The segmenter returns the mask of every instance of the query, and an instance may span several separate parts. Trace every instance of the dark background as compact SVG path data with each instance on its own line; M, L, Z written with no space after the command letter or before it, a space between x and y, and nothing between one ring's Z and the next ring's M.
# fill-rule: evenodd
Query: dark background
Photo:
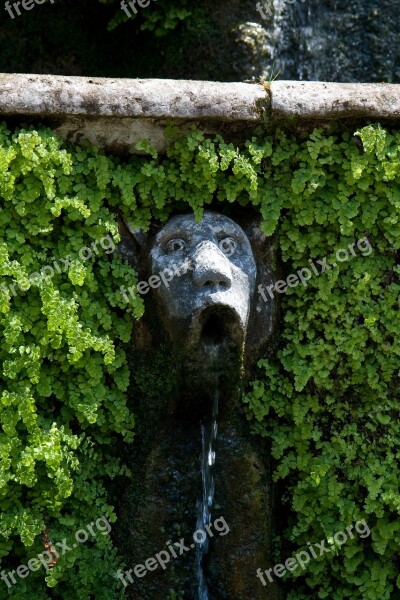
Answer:
M257 0L152 0L147 8L140 9L137 17L121 23L110 32L107 25L115 15L122 17L119 0L57 0L39 5L12 20L4 8L4 0L0 0L0 72L6 72L117 77L153 77L239 81L264 75L268 78L280 72L279 79L400 82L400 0L300 0L280 1L263 0L263 4L272 6L268 19L263 19L256 9ZM175 18L176 26L170 29L168 24L180 8L189 11L190 15L183 19ZM158 17L158 32L142 30Z

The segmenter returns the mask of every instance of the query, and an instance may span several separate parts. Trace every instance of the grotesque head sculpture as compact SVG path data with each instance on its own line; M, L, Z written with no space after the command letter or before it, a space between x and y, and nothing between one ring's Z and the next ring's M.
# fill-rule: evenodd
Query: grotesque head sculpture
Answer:
M141 278L149 283L158 307L159 318L174 346L193 352L194 348L208 344L213 346L227 342L245 352L248 358L256 358L261 346L265 345L272 334L276 311L275 301L266 302L258 291L258 287L271 284L273 277L274 248L272 242L263 235L256 220L244 217L242 226L225 215L210 211L205 213L201 222L197 222L192 214L175 215L161 228L152 235L146 236L134 230L128 223L122 224L124 247L131 245L131 251L125 251L125 255L133 260ZM132 237L127 245L128 229Z
M210 342L221 342L224 334L236 337L240 341L240 332L244 334L247 330L251 300L254 295L256 280L256 266L250 242L241 227L229 218L220 214L207 212L199 224L192 215L180 215L174 217L157 233L150 252L152 273L173 273L172 279L165 285L161 285L155 290L162 320L172 340L181 344L189 341L192 345L200 342L202 335Z

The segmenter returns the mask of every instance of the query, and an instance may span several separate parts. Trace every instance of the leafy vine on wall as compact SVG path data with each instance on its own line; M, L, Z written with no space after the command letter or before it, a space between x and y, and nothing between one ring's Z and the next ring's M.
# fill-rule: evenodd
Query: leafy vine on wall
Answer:
M49 532L54 543L106 514L111 524L116 518L109 489L111 478L131 475L114 454L114 445L131 442L134 432L134 399L128 403L129 372L124 347L132 336L132 322L144 313L140 297L127 305L120 289L136 283L135 271L115 251L119 240L117 212L122 209L136 226L146 229L152 220L165 221L174 209L193 210L198 219L210 203L251 205L261 212L265 234L277 234L285 272L292 273L325 256L332 262L335 251L367 236L373 250L368 256L359 255L282 294L282 335L275 359L260 359L258 380L251 382L243 401L255 435L271 436L276 478L284 483L290 520L277 545L277 562L281 562L284 547L297 548L329 536L363 518L373 533L367 540L355 539L316 560L298 578L287 581L287 600L318 598L381 600L400 598L399 558L400 544L399 357L400 133L369 124L355 133L323 128L296 137L280 130L270 136L261 131L240 149L218 137L211 140L195 129L183 137L170 128L171 144L162 157L142 142L149 155L118 159L89 146L68 147L47 128L10 130L2 124L0 131L0 546L1 569L11 570L43 550L43 531ZM123 561L107 536L99 536L85 544L80 544L48 570L38 570L9 588L0 581L0 598L46 599L52 586L62 599L121 598L120 584L113 575Z

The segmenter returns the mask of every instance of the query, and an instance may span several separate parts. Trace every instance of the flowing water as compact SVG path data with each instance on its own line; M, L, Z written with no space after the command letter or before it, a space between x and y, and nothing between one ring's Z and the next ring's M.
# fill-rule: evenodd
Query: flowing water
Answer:
M205 572L205 560L209 547L209 541L207 528L211 523L213 502L214 502L215 483L213 475L213 467L215 463L215 452L214 445L217 435L217 424L219 395L218 382L218 373L217 369L218 361L218 345L209 345L208 350L210 355L211 385L211 403L210 414L205 416L201 424L201 433L202 445L201 462L202 494L197 505L197 530L203 531L202 540L197 546L197 560L198 600L209 600L209 594Z
M272 61L275 65L275 69L280 71L280 79L350 82L366 81L397 82L400 77L400 58L399 54L400 30L398 23L399 0L294 0L273 0L274 17L269 25L265 25L272 48L272 56L265 61L265 72L270 74Z

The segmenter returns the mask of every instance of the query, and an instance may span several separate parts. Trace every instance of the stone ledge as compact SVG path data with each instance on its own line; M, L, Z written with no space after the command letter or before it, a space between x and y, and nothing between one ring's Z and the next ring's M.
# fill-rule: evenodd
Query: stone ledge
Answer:
M0 78L0 114L60 116L123 117L159 119L176 119L234 121L245 121L256 122L260 118L257 109L257 103L264 100L266 96L262 86L242 83L229 83L152 79L118 79L8 74L2 74Z
M335 120L345 118L387 119L400 119L400 84L345 83L305 82L277 81L271 84L271 117L282 119L293 117L309 119Z
M167 122L175 122L183 131L195 122L207 133L236 134L241 131L248 135L255 126L265 123L264 117L268 115L268 124L287 122L314 123L345 119L400 120L400 84L351 84L315 82L275 81L270 86L257 84L153 79L115 79L22 74L0 74L0 117L25 117L28 121L48 124L67 141L78 144L83 138L107 150L122 153L134 153L138 139L147 139L161 152L166 146L164 131Z

